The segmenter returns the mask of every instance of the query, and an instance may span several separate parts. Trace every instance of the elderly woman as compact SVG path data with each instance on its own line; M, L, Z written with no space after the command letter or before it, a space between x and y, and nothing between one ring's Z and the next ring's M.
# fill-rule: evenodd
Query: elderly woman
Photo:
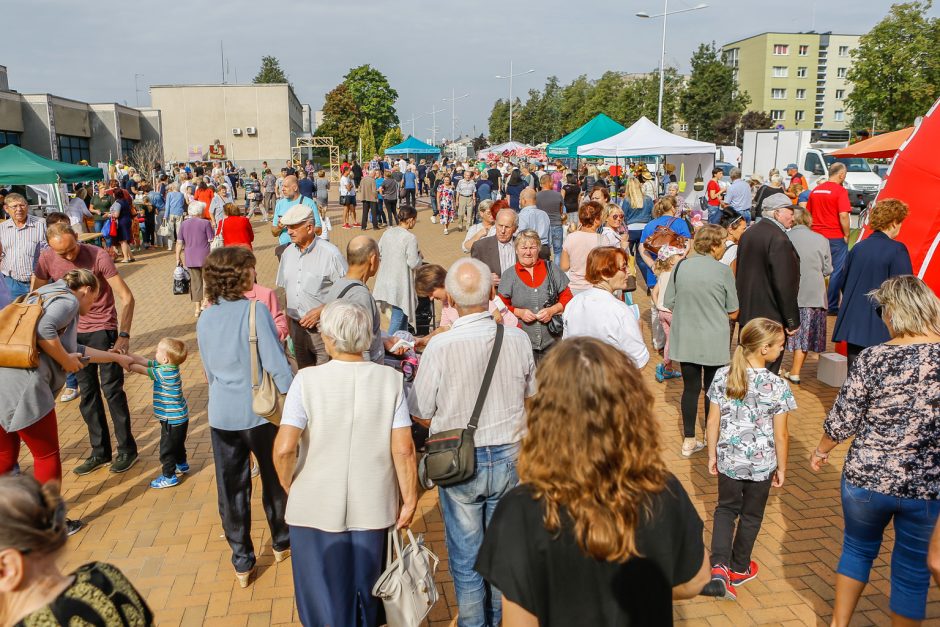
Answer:
M272 458L277 426L252 411L252 357L257 358L259 370L269 373L280 393L287 393L292 379L291 369L281 347L276 326L267 308L245 298L243 294L254 286L251 252L241 247L222 247L207 256L204 269L206 299L213 305L204 311L197 324L197 339L209 388L208 421L215 466L216 482L222 526L231 549L236 579L241 587L247 587L257 564L251 534L250 506L252 489L249 464L249 453L253 454L260 470L263 507L270 531L275 561L281 562L290 555L290 537L284 518L286 495L279 482ZM256 342L249 341L249 313L253 307L256 315Z
M662 440L654 400L637 368L625 354L599 339L582 337L561 342L536 371L538 393L527 402L528 432L523 441L518 464L519 485L503 495L489 524L474 568L502 595L503 624L508 627L546 625L671 625L674 600L695 597L709 581L709 562L702 538L703 524L681 482L670 473L658 445ZM580 426L572 430L572 416L580 416Z
M823 353L826 349L827 315L826 277L830 276L833 270L830 248L826 238L811 230L812 218L807 209L794 210L794 223L787 234L799 256L800 266L800 284L797 298L800 318L800 327L795 335L787 336L786 349L793 352L793 363L789 373L782 374L796 385L801 382L800 373L808 352Z
M940 424L937 401L940 396L940 302L931 289L919 279L909 275L891 277L871 293L890 337L888 342L862 350L824 424L824 433L810 459L814 471L827 463L832 448L854 436L844 463L841 490L844 525L843 549L837 570L833 625L847 626L868 580L873 562L879 555L885 527L892 521L895 531L891 562L891 588L889 604L894 625L917 625L924 619L930 578L927 559L929 538L940 513L940 478L937 473L937 460L940 456Z
M417 213L413 206L403 205L398 209L398 224L386 230L379 242L380 256L382 263L376 276L373 293L375 300L391 310L390 321L387 333L391 335L398 331L407 331L409 322L414 323L417 303L414 287L414 271L423 261L419 251L417 237L411 232L416 225Z
M494 201L490 199L481 200L478 206L478 213L481 221L473 225L468 229L462 244L462 249L464 253L469 253L474 243L483 238L491 235L495 235L495 225L496 215L499 209L506 205L505 201ZM498 202L499 207L495 207Z
M519 320L532 345L534 361L537 365L556 339L549 330L549 324L554 316L562 314L566 305L572 298L568 277L553 267L554 263L539 259L541 243L538 233L530 229L517 233L515 243L517 263L503 272L499 285L499 295Z
M57 565L67 538L66 509L60 496L58 482L41 484L29 476L0 476L0 556L3 566L3 584L0 588L0 619L3 625L124 625L138 627L149 627L154 624L153 614L144 599L129 580L115 566L100 562L90 562L65 575Z
M847 341L849 370L863 349L887 341L889 332L867 295L890 277L913 273L909 252L904 244L895 240L908 213L908 206L902 201L894 199L885 199L877 202L870 212L869 225L873 231L871 235L856 244L848 254L843 272L838 273L835 286L842 294L842 301L833 331L833 342Z
M564 240L560 262L560 268L567 273L572 294L577 294L591 288L591 284L585 279L587 257L592 250L604 244L604 238L598 233L606 203L591 200L582 204L578 209L579 223L578 230L568 235ZM592 192L592 198L595 193L600 197L607 193L606 187L601 187Z
M76 192L75 197L70 200L64 211L69 217L70 224L76 233L83 233L86 231L85 226L85 218L91 218L92 214L89 210L86 200L87 196L87 191L84 187L80 187Z
M681 403L684 437L681 453L687 457L704 448L705 443L696 439L697 409L702 390L708 390L718 369L730 362L730 328L728 320L737 318L738 300L734 276L729 267L719 262L725 250L727 231L718 225L706 224L696 233L693 244L696 255L679 262L673 269L663 300L664 307L672 311L669 359L680 362L683 381ZM707 414L709 398L705 395L703 419Z
M593 249L588 255L585 278L592 287L574 296L566 306L563 316L564 328L563 337L588 336L600 339L620 349L630 357L638 368L643 368L649 360L650 355L643 338L636 315L630 307L613 294L626 289L629 275L628 255L621 247L605 246Z
M176 261L178 266L183 265L188 269L190 277L190 295L195 307L194 315L197 319L202 311L203 295L203 280L202 269L210 250L210 244L214 237L212 225L210 221L204 218L205 204L199 201L192 201L187 210L188 218L179 225L176 243Z
M380 601L370 593L384 566L384 546L389 527L400 529L410 526L417 504L416 460L409 414L399 371L362 359L372 340L371 315L358 305L340 300L328 304L322 312L320 327L330 362L299 371L289 390L274 453L278 477L288 497L286 518L290 531L294 585L300 621L306 625L376 625Z
M754 197L754 219L762 217L762 212L764 208L764 203L770 200L766 208L769 209L792 204L787 196L782 175L777 170L772 170L768 180L769 183L761 186L757 190ZM782 196L782 198L771 198L778 195Z

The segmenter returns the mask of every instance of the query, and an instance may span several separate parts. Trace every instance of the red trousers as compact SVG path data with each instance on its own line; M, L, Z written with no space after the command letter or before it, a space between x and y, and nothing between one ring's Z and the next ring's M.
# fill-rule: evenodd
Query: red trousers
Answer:
M39 421L30 426L15 432L9 433L0 428L0 475L5 475L12 471L18 459L21 441L25 443L33 457L34 466L33 470L35 478L43 484L51 480L62 480L62 472L56 414L54 408Z

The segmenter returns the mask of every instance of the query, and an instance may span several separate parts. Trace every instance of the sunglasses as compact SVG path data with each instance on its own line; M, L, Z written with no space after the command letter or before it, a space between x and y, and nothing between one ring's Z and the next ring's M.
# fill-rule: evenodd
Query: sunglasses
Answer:
M883 318L884 311L884 307L880 305L877 305L875 309L876 314L879 319Z

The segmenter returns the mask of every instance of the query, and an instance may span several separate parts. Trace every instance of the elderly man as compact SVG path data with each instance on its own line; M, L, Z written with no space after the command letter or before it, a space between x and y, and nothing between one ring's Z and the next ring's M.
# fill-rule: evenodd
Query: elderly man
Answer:
M731 183L725 195L725 203L744 218L749 225L751 221L751 212L752 198L750 186L747 182L742 179L742 173L739 167L735 167L730 170L730 177Z
M519 231L530 230L536 231L540 237L541 246L539 255L541 259L546 260L550 259L550 219L547 213L538 207L536 201L537 193L534 188L527 187L520 193L520 210L518 218Z
M460 231L465 231L472 223L472 219L473 209L476 203L476 195L477 189L473 179L473 172L468 169L463 172L462 177L457 183L455 192L457 201L456 212Z
M320 313L327 300L327 294L334 283L346 274L347 266L340 251L333 244L317 237L313 211L305 204L295 204L279 218L288 234L291 243L282 252L276 280L277 286L286 289L286 314L289 320L289 332L294 345L295 357L299 368L326 363L330 359L325 349L318 327Z
M485 237L475 242L471 248L471 257L480 261L490 268L493 285L499 286L500 277L505 270L514 266L516 262L516 256L513 244L513 237L518 229L519 217L513 209L504 208L497 213L495 226L496 235Z
M764 210L762 219L746 230L740 240L738 250L736 283L740 309L738 320L741 328L751 320L760 317L768 318L782 324L788 335L794 335L799 329L800 323L798 303L800 276L800 262L798 254L786 232L793 224L795 206L784 206ZM779 373L783 352L769 368L775 374Z
M526 428L524 401L535 393L535 366L528 337L520 328L506 326L489 390L482 391L479 386L494 346L497 325L488 310L492 286L487 266L477 260L464 258L454 263L447 272L445 288L459 315L449 331L435 336L427 344L419 370L408 398L411 414L434 434L453 429L466 428L479 394L486 396L474 437L476 466L474 476L460 484L439 488L439 498L445 526L447 547L459 610L459 625L499 625L501 617L501 596L498 590L488 585L473 568L486 526L500 498L518 482L515 466L521 440ZM466 384L454 386L451 381L460 381Z
M364 172L358 190L358 197L362 204L362 216L360 221L362 231L366 230L370 213L373 230L378 230L378 195L373 171L369 171Z
M828 239L832 260L833 271L830 277L828 292L828 308L830 315L837 315L840 301L839 286L841 282L841 276L848 254L848 241L850 230L850 219L851 205L847 190L843 186L847 171L844 163L836 162L829 167L829 180L815 187L809 195L807 209L812 217L812 230Z
M92 271L98 280L99 292L90 310L79 318L77 340L79 344L101 350L127 354L135 304L134 296L119 274L110 256L101 248L79 243L75 233L69 224L59 223L49 226L47 233L49 246L40 256L33 282L33 289L62 278L71 270L79 268ZM124 386L124 373L119 363L88 364L76 374L81 394L80 411L87 425L92 449L91 456L72 471L78 475L85 475L104 465L111 464L111 473L125 473L138 459L137 445L131 432L131 418ZM112 448L102 394L108 404L117 442L118 455L112 464ZM115 294L120 302L120 309L115 302Z
M320 235L322 231L319 210L314 200L301 195L299 191L298 180L295 176L288 176L283 179L282 187L283 197L278 200L273 213L271 231L274 236L278 238L278 247L274 250L278 257L291 241L291 237L284 225L280 223L280 218L284 215L294 206L300 204L310 208L316 230L316 234Z
M28 204L26 198L17 193L8 193L4 200L4 209L12 218L0 224L0 271L11 299L27 294L30 290L30 285L40 253L46 244L46 226L44 220L28 214Z

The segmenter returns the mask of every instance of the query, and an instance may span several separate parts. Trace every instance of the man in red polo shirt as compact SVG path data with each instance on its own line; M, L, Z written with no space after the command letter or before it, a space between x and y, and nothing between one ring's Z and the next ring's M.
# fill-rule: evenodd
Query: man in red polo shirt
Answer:
M832 259L833 271L829 281L828 308L830 315L838 314L840 295L837 287L840 283L838 277L842 271L848 254L848 239L850 228L849 220L851 208L849 196L843 185L847 170L843 163L835 162L830 166L828 181L819 185L810 192L807 207L813 220L812 230L824 236L829 242Z

